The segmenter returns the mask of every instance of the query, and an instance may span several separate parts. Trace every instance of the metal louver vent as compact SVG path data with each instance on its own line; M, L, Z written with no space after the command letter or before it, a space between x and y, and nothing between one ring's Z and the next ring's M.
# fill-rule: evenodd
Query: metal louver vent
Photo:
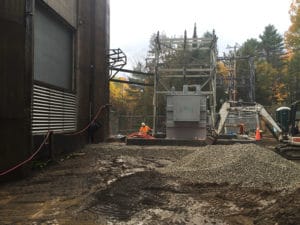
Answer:
M38 85L34 85L33 94L32 117L32 134L43 134L49 131L60 133L74 131L76 130L76 117L77 113L76 106L76 95L44 87Z

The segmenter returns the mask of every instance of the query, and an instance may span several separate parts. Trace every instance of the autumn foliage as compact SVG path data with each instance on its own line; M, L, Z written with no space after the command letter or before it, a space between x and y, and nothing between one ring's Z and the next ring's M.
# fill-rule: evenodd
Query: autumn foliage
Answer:
M252 58L255 71L255 97L255 101L267 106L291 105L289 104L296 100L300 100L300 5L300 0L294 0L291 5L289 11L291 23L284 35L279 34L276 28L270 24L265 27L258 39L250 38L241 44L237 52L237 57L248 59ZM152 114L152 106L153 88L147 87L110 82L110 100L115 109L121 114L132 114L148 115ZM237 85L237 99L241 99L245 101L249 101L249 76L250 72L249 65L249 61L245 60L237 61L236 70L237 83L243 83L243 85ZM228 87L230 86L229 67L220 59L217 65L217 73L219 78L224 81L217 88L217 101L226 100L229 98ZM145 82L145 79L129 76L129 79L141 79L140 82ZM140 66L146 63L141 61L137 66L139 70L144 69ZM180 56L174 56L172 60L176 62Z

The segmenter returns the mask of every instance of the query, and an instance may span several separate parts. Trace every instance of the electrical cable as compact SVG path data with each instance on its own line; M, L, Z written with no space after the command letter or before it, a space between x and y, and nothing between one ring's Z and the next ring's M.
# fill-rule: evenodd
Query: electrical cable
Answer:
M0 176L3 176L17 169L28 162L32 160L40 151L44 145L45 145L51 134L53 134L53 131L48 131L43 141L39 147L30 157L14 166L9 169L0 172ZM78 131L74 133L65 134L63 135L69 136L76 135L82 133L88 129L91 125L93 123L94 123L99 116L103 109L109 106L109 104L105 104L107 105L102 105L97 112L94 117L88 125L79 131Z
M109 106L111 105L108 104L104 104L106 105L102 105L97 112L94 117L87 126L78 131L73 133L68 133L62 135L68 136L71 136L80 134L87 130L97 119L102 111L104 109Z
M6 170L2 172L0 172L0 176L3 176L13 171L30 161L34 158L46 143L46 142L49 138L49 137L52 132L50 131L49 130L45 137L43 141L37 150L28 158L22 162L17 164L17 165L14 166L9 169Z

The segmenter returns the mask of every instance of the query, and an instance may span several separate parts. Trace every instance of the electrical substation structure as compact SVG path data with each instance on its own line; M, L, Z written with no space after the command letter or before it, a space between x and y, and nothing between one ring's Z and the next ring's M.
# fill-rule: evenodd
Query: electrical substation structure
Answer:
M198 38L196 32L195 26L193 38L187 38L187 33L185 30L183 38L168 38L161 36L158 31L155 41L155 50L151 52L152 56L152 65L155 71L154 76L153 113L153 128L154 134L160 132L157 128L157 113L166 110L166 120L165 124L166 130L166 137L172 139L192 139L196 140L205 139L208 127L213 128L216 121L216 90L217 56L217 38L214 31L204 37ZM167 100L165 104L159 104L159 99ZM188 133L193 133L193 135L184 135ZM188 132L181 132L184 130Z

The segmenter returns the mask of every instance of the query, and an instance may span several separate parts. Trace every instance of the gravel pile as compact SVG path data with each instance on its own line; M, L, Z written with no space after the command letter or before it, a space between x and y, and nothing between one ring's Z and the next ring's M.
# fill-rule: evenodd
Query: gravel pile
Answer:
M239 184L244 187L253 187L257 188L269 186L277 189L290 187L289 188L296 187L300 182L300 164L298 164L283 158L271 150L252 144L236 144L234 145L213 145L204 147L197 150L171 165L161 170L161 172L171 175L181 177L197 183L215 183L219 184L224 183L235 184Z

